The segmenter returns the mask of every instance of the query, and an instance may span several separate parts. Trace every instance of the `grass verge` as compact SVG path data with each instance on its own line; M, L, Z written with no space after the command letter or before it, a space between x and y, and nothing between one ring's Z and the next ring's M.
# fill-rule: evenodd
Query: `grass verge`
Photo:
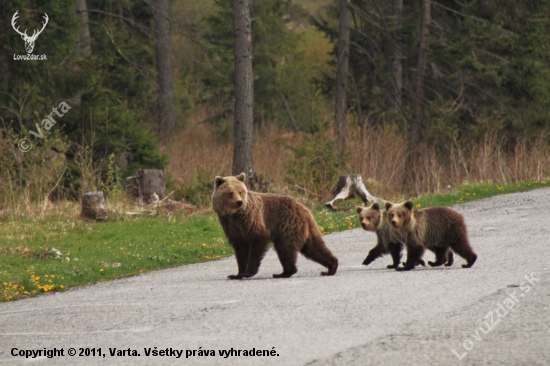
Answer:
M152 270L212 260L233 254L214 213L188 216L130 217L116 217L111 221L103 223L93 223L54 217L43 220L29 220L5 221L0 223L0 301L9 301L53 291L62 291L70 287L89 284L104 280L126 277ZM487 183L465 184L452 192L417 197L414 201L415 207L446 206L502 194L550 186L544 179L540 182L526 181L508 185ZM340 211L331 211L321 205L314 207L312 212L323 234L360 227L354 208L362 202L358 199L338 202Z

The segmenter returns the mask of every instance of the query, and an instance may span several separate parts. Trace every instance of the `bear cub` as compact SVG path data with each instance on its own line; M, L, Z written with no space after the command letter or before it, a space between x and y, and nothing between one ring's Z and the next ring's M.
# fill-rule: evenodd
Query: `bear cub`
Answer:
M461 267L470 268L474 264L477 258L469 242L466 226L462 215L446 207L434 207L418 210L413 210L413 202L409 200L402 204L394 204L387 202L385 206L388 213L388 218L392 227L398 231L404 236L408 254L404 267L396 270L411 270L417 262L423 255L426 248L435 253L435 262L427 262L432 266L440 266L444 263L448 266L453 264L453 251L468 262Z
M235 252L238 268L238 274L228 276L229 279L240 279L254 276L258 272L260 264L268 248L269 241L273 243L283 269L282 273L273 275L274 279L290 277L297 272L296 263L298 251L302 253L305 257L326 267L328 271L320 273L324 275L334 275L338 267L338 260L326 246L319 229L308 209L290 197L259 193L248 191L245 183L246 174L242 173L238 176L222 177L216 177L214 192L212 198L212 207L217 216L227 238Z
M390 252L394 264L386 266L391 269L397 268L400 262L405 241L403 237L399 232L392 228L388 220L387 211L382 212L378 202L374 202L372 205L366 208L358 206L356 208L362 228L367 231L375 232L377 237L377 245L371 249L362 264L368 265L378 258ZM421 258L417 264L426 265Z

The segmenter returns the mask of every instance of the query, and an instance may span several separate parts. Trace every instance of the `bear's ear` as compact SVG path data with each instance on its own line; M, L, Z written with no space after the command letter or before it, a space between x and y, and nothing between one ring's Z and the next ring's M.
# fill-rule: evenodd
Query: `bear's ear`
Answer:
M356 208L356 212L359 214L361 214L362 210L363 212L363 207L357 206Z
M390 209L393 205L391 202L386 202L385 205L386 211Z
M235 177L242 182L244 182L246 178L246 174L244 172L239 175Z
M413 201L409 200L404 203L404 205L410 212L413 209L414 205L413 206Z
M378 202L374 202L371 207L372 209L376 209L374 210L380 211L380 204Z
M215 179L215 188L217 188L222 184L225 182L224 178L220 176L216 176Z

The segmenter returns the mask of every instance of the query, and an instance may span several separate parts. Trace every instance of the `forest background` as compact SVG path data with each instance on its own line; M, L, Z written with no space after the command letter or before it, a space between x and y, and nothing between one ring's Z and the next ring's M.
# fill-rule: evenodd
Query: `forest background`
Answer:
M371 0L250 0L254 85L253 123L254 127L253 170L270 181L270 191L295 195L316 203L328 193L340 174L360 173L372 194L389 199L451 190L467 182L494 182L507 184L528 179L541 182L550 173L550 46L550 0L505 1L501 0ZM233 13L231 0L148 1L60 0L37 1L5 0L0 7L0 217L28 215L35 202L77 200L85 192L103 189L110 200L125 197L125 178L140 168L165 169L170 197L207 208L215 176L232 174L234 93ZM48 56L46 61L16 61L14 55L25 54L24 42L11 25L16 10L19 30L41 29L45 12L50 20L37 39L33 54ZM39 140L30 133L63 101L72 108ZM349 28L347 71L338 74L338 44L346 21ZM34 146L26 153L17 148L20 138L29 138ZM344 100L344 122L338 120L336 100ZM338 97L338 84L343 85L344 99Z

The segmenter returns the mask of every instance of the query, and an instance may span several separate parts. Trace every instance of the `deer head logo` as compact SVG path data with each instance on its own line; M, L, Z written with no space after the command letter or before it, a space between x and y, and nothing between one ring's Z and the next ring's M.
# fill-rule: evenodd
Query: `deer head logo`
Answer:
M11 23L14 30L21 35L25 43L25 47L28 54L32 53L34 48L35 42L39 34L43 31L47 24L49 19L46 13L43 17L46 21L42 23L43 25L41 31L34 30L34 31L31 37L26 34L27 30L23 32L19 32L19 27L16 28L16 20L19 16L18 15L18 10L17 12L13 15Z

